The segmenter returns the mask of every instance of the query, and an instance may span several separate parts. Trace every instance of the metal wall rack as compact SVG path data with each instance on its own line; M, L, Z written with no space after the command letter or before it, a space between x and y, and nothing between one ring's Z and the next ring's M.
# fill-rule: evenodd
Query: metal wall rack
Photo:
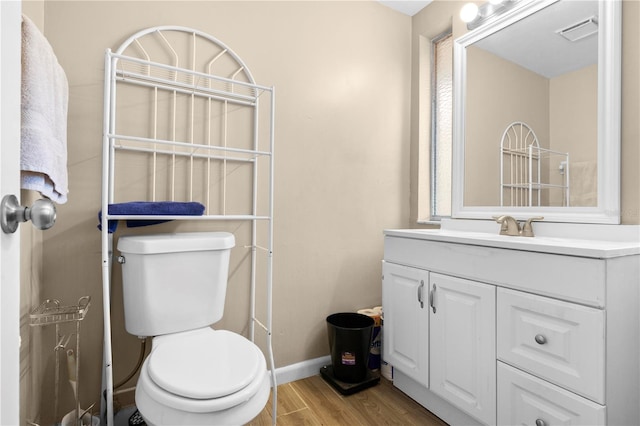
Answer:
M105 57L102 194L101 208L103 225L110 221L135 220L246 221L251 223L250 261L251 265L249 338L254 341L255 324L266 333L266 349L272 384L272 420L275 425L277 390L272 344L272 291L275 88L257 85L247 66L231 49L215 38L201 31L179 26L160 26L143 30L131 36L114 53L108 48ZM104 352L101 415L108 426L114 425L111 325L111 270L113 251L113 236L106 226L101 226L104 333ZM115 215L108 212L108 205L128 201L197 201L205 206L204 216L156 215ZM256 317L257 258L263 254L260 260L260 274L264 269L264 322ZM246 184L250 188L239 192L237 187Z
M75 385L74 394L75 402L74 413L75 425L78 419L84 414L81 410L80 403L80 323L85 317L89 308L91 299L88 295L79 299L77 305L67 306L61 306L60 302L56 299L48 299L30 312L30 326L45 326L54 325L56 344L54 348L55 359L54 370L54 419L57 421L59 414L60 359L60 351L71 351L71 354L65 354L72 357L75 361L74 365L75 371L69 371L69 375L75 377ZM61 334L61 325L66 323L75 323L75 333L71 334ZM75 351L68 346L75 334Z

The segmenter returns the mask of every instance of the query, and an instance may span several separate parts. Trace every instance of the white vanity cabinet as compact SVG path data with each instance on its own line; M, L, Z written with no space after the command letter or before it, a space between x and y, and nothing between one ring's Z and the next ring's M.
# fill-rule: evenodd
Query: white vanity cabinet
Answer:
M433 230L385 230L385 250L383 266L384 356L394 367L394 385L450 424L525 425L640 425L640 247L633 244L596 244L556 239L484 236Z
M383 348L383 359L393 365L396 371L401 371L410 376L417 385L431 389L434 393L488 424L494 424L496 420L495 401L495 287L480 283L426 271L418 268L383 262L383 304L385 315L385 338Z

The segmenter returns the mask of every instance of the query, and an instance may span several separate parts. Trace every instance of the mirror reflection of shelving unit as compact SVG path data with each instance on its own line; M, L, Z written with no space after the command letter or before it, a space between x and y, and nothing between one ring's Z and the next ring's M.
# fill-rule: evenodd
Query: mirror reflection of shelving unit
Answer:
M500 155L501 183L500 188L500 206L525 207L549 205L569 206L569 154L540 147L536 133L525 122L515 122L506 127L501 140Z
M62 306L58 299L47 299L30 313L30 327L55 325L55 345L53 349L55 354L54 371L54 419L58 420L60 415L59 405L60 399L60 352L63 351L69 367L69 380L74 392L74 407L73 424L78 424L78 419L91 410L93 406L88 408L84 413L80 407L80 324L87 314L91 299L89 295L79 298L77 305L67 306ZM75 324L75 332L68 334L62 334L62 324Z

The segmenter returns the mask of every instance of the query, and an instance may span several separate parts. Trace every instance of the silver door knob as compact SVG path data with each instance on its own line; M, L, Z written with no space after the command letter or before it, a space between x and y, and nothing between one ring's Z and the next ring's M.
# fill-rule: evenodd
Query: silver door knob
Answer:
M35 201L32 207L20 206L17 199L14 195L6 195L2 200L0 207L0 221L3 232L8 233L15 233L20 222L25 222L31 220L33 224L37 229L44 230L51 228L55 224L56 216L56 210L53 202L47 199L40 199Z

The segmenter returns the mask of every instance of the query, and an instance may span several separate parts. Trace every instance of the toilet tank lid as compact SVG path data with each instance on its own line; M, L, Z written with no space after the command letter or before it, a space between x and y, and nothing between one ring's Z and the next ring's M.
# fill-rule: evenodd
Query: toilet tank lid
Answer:
M118 250L124 253L142 254L166 253L196 251L219 250L229 249L235 246L235 239L233 234L226 232L194 232L190 233L155 234L151 235L135 235L123 236L119 238L117 246Z

